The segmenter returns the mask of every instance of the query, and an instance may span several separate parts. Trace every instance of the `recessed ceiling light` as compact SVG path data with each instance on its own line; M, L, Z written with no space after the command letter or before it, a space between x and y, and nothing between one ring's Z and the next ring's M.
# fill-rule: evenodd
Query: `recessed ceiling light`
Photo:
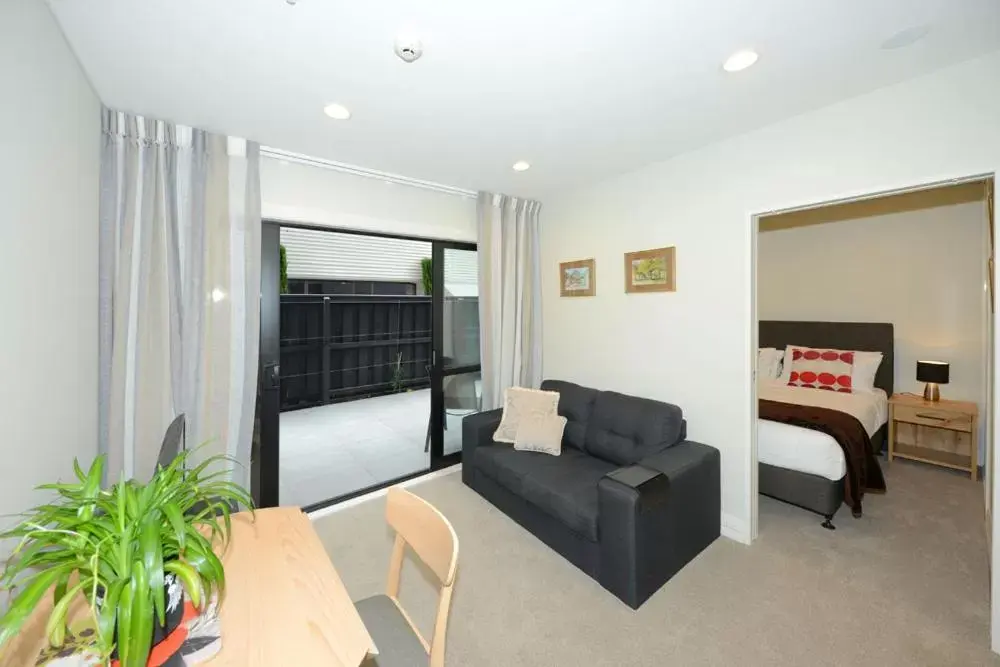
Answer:
M757 62L759 56L754 50L741 50L731 55L725 62L723 66L724 70L731 72L737 72L748 68Z
M348 120L351 116L350 111L342 105L334 103L327 105L324 109L324 113L331 118L338 120Z
M525 171L529 169L531 165L526 161L516 161L512 166L513 170L520 172Z
M921 40L930 32L930 25L919 25L910 27L899 31L884 41L881 45L882 50L892 50L907 47Z

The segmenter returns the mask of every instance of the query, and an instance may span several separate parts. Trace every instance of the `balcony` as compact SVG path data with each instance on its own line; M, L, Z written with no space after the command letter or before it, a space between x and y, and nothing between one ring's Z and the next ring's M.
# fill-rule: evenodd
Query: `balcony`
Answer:
M430 408L430 389L403 392L285 412L280 416L280 504L307 506L341 496L412 473L428 469L431 455L425 449ZM469 411L446 409L447 426L444 436L444 454L461 450L461 420Z

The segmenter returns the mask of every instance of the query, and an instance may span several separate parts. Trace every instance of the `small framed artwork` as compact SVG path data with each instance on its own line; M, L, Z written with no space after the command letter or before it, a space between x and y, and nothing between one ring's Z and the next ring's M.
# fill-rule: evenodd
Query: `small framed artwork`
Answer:
M662 248L628 253L625 254L625 293L660 292L671 292L676 291L676 272L675 259L676 251L675 247Z
M596 278L595 259L591 259L560 263L560 297L594 296L596 292Z

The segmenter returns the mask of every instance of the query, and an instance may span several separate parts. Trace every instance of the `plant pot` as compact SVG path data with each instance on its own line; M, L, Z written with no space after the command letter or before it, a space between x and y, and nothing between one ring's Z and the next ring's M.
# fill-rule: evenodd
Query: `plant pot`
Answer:
M167 573L164 578L164 591L165 605L164 624L160 624L154 615L152 634L151 648L156 646L167 638L172 632L178 628L183 618L184 610L184 593L182 585L173 574ZM117 633L118 627L116 622L115 631L115 647L110 656L114 661L119 658ZM98 592L98 599L103 601L103 592L99 587Z

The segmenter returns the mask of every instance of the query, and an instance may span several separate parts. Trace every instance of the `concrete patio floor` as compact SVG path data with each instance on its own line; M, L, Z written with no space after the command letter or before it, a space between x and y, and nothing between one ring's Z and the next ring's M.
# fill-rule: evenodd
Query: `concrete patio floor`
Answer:
M430 408L430 389L389 395L280 413L280 452L279 491L281 505L307 506L430 468L430 454L424 451ZM445 455L461 450L461 421L465 414L448 414L444 445Z

